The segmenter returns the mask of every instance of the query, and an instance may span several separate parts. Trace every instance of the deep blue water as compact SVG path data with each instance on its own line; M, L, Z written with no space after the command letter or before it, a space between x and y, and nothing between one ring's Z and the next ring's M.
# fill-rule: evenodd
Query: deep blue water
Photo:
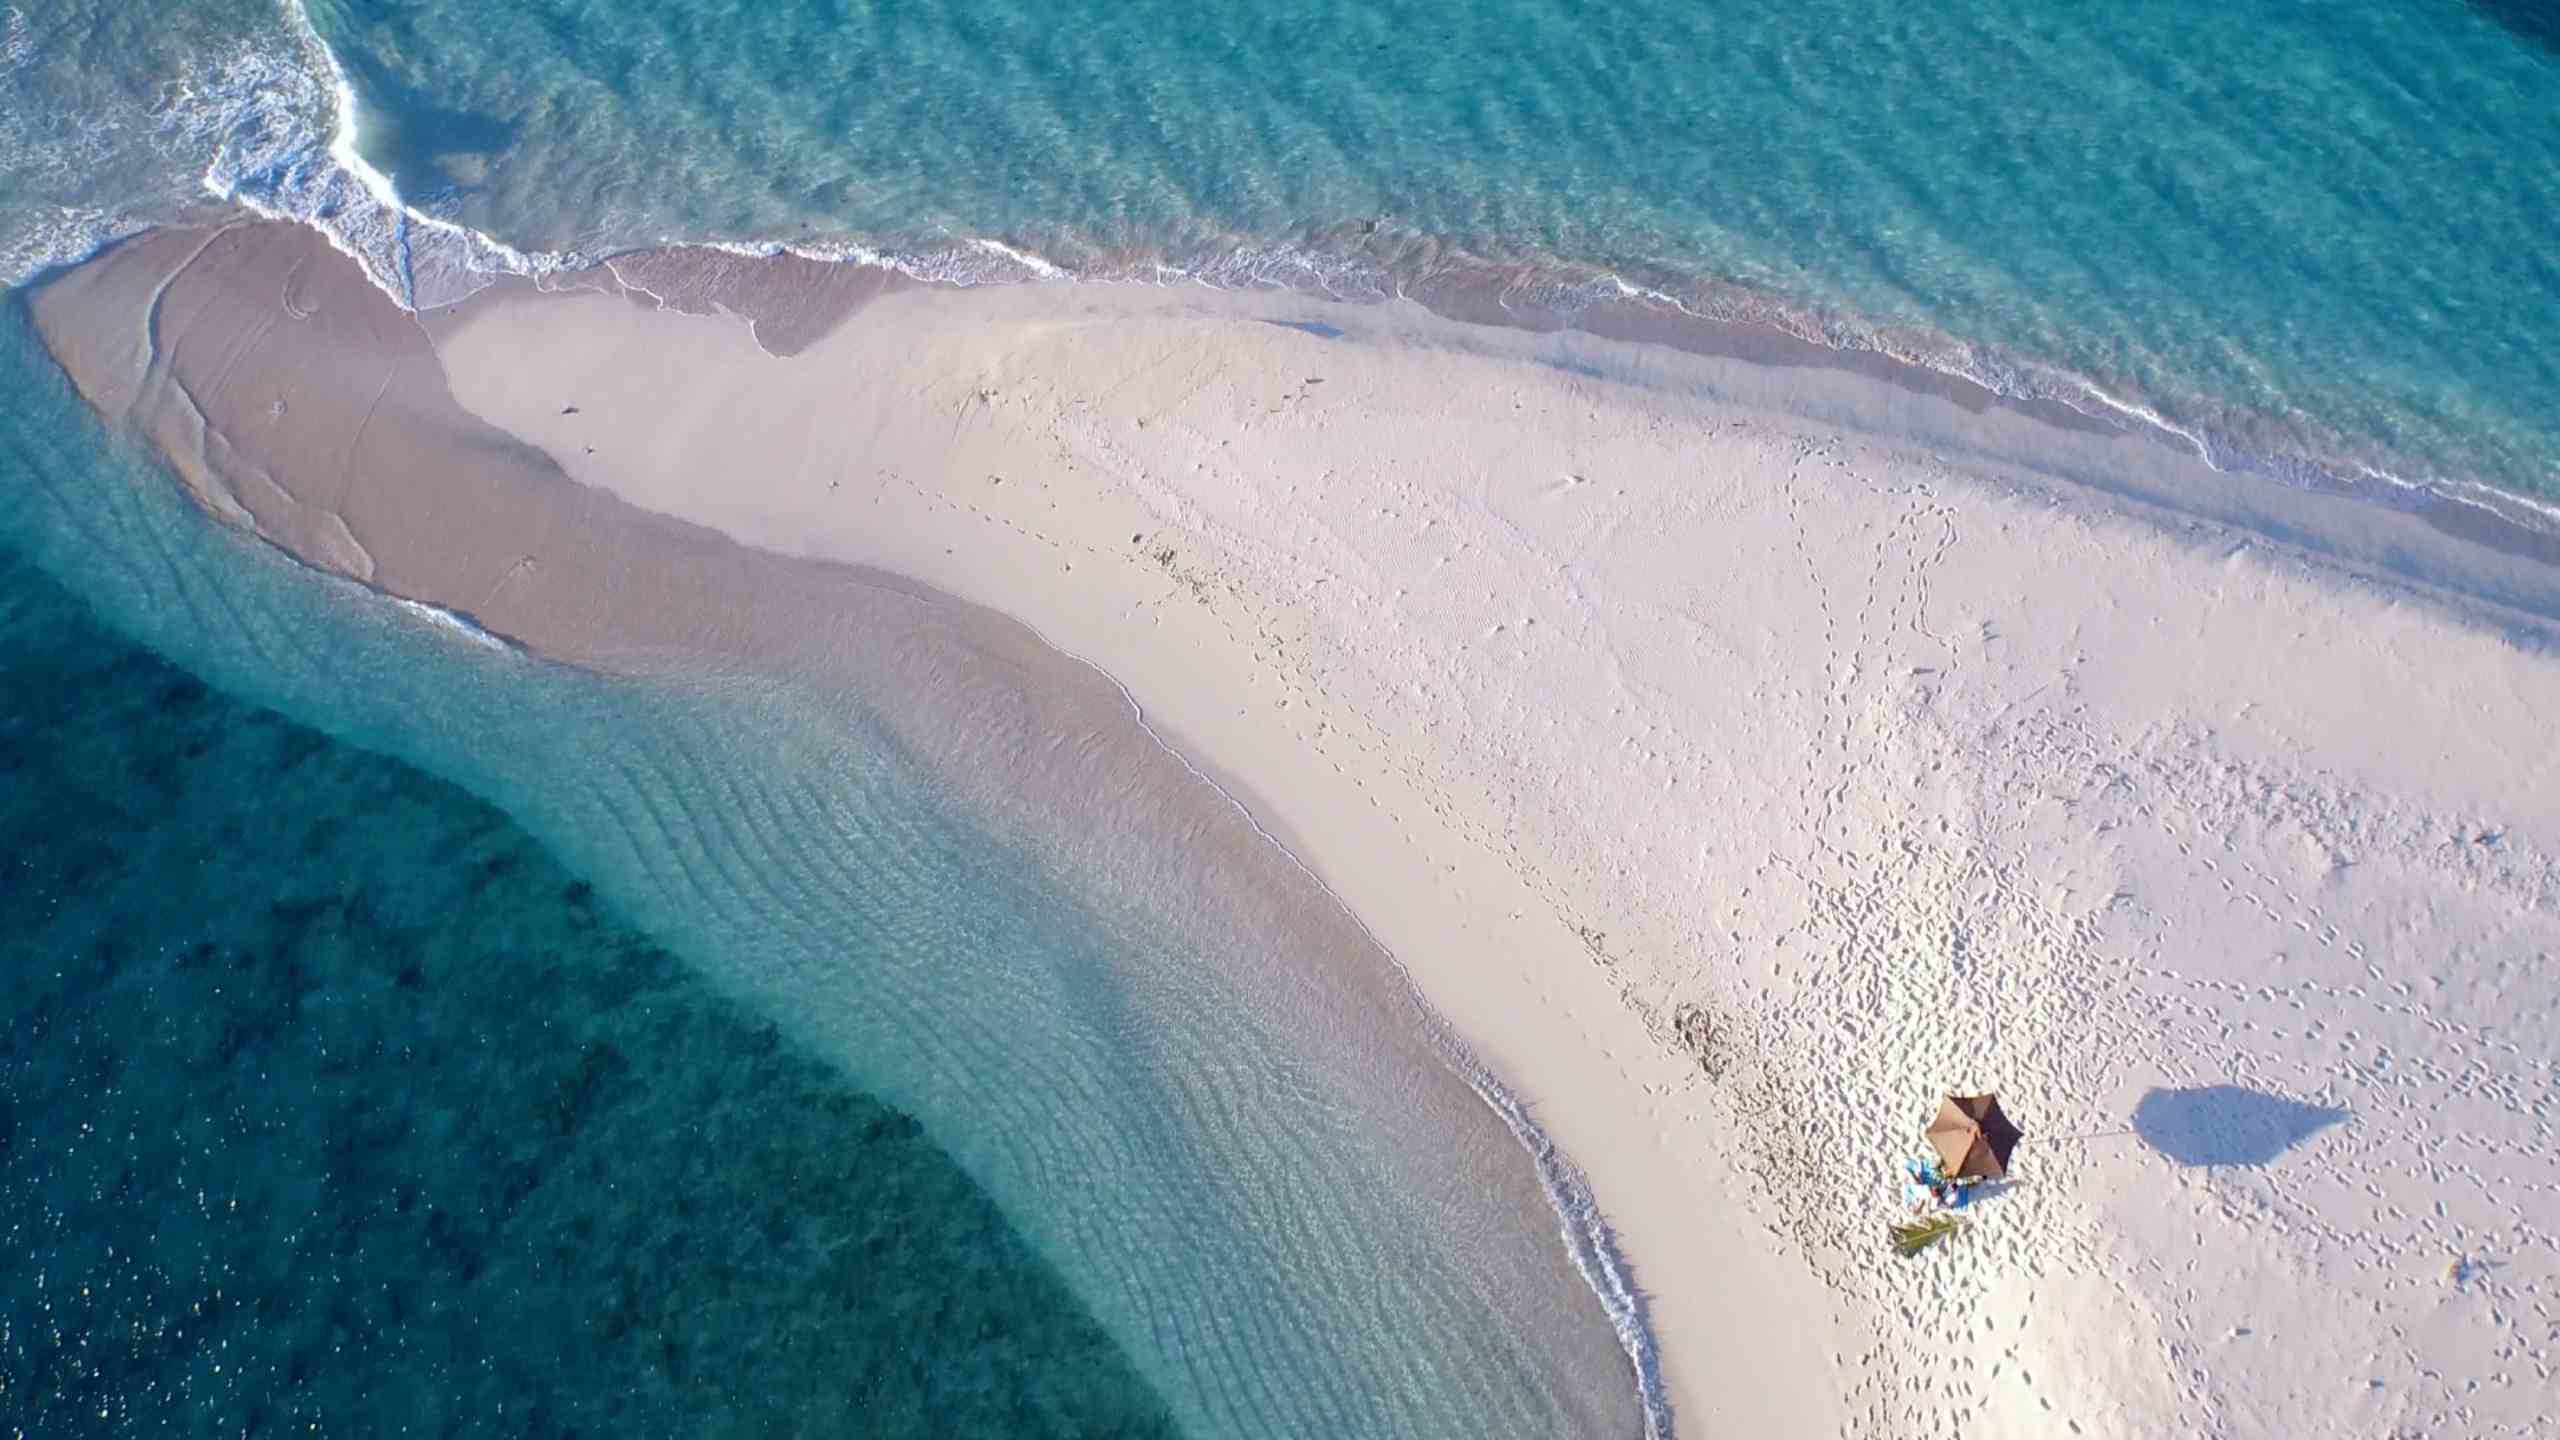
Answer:
M452 785L225 695L133 644L16 553L0 552L0 1191L0 1407L12 1435L88 1435L1172 1435L1170 1416L1064 1284L911 1117L863 1093L642 936L517 825Z
M1159 0L533 0L504 3L299 0L65 0L13 12L0 58L0 253L17 269L216 189L323 221L375 256L386 283L432 300L458 265L523 261L434 227L393 225L327 155L344 119L362 156L420 210L528 252L585 255L675 237L866 246L944 273L1024 273L972 240L991 236L1073 270L1126 271L1169 259L1196 272L1358 288L1469 256L1611 271L1716 306L1782 310L1841 339L1902 326L1901 347L2004 385L2074 392L2080 376L2220 439L2226 461L2256 449L2560 491L2560 364L2544 339L2560 327L2560 58L2547 5L2457 0L2186 0L2133 8L1996 0L1921 7L1867 0L1773 6L1650 0L1596 7L1551 0L1274 0L1225 8ZM342 71L357 103L341 116L334 83Z

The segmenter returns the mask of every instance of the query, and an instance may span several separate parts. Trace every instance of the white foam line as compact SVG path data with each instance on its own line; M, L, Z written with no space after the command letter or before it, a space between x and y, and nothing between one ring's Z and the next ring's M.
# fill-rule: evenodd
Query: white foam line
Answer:
M383 207L399 216L404 223L456 238L470 248L495 254L523 274L556 267L564 256L528 254L478 230L421 212L405 202L392 179L365 159L358 144L357 97L343 65L314 29L302 0L286 0L300 28L326 66L335 99L335 124L328 151L331 161L352 177Z
M2422 497L2479 509L2507 523L2515 524L2511 509L2525 512L2560 527L2560 505L2472 480L2440 476L2411 479L2367 461L2350 461L2341 466L2302 456L2298 463L2326 478L2378 484L2413 498ZM2207 431L2178 423L2155 408L2119 398L2085 377L2067 376L2075 395L2108 411L2185 442L2208 467L2220 473L2245 472L2287 484L2287 477L2266 465L2232 464L2233 457L2221 452ZM2275 453L2264 458L2279 465L2290 457ZM2074 397L2054 397L2068 403Z
M2142 423L2156 430L2185 441L2208 466L2219 470L2213 447L2205 436L2178 424L2151 407L2117 398L2092 381L2076 380L2082 397L2116 414Z
M994 239L981 237L966 242L973 248L992 254L1019 265L1043 279L1060 279L1073 278L1067 270L1035 254L1006 244Z
M247 540L263 547L263 552L279 558L289 566L318 578L323 584L343 587L368 600L385 602L411 620L420 623L442 635L458 639L495 654L520 657L528 653L511 641L485 628L463 613L397 594L370 582L317 564L253 527L238 532Z
M442 632L460 637L482 648L501 653L514 653L514 648L508 642L457 612L366 586L374 594L389 600L393 605Z
M657 309L663 311L669 308L666 298L655 291L630 279L613 258L607 258L601 266L615 281L623 289L648 297Z
M1868 350L1902 364L1967 381L2002 399L2049 399L2086 413L2088 405L2182 443L2209 468L2219 473L2245 473L2283 483L2298 483L2283 472L2289 464L2333 481L2350 480L2383 485L2404 494L2468 505L2514 524L2509 506L2560 526L2560 504L2473 480L2439 476L2411 479L2363 459L2335 462L2274 452L2251 456L2241 447L2223 445L2208 429L2178 421L2155 406L2118 396L2091 378L2052 369L2040 384L2028 366L2009 367L2011 374L1994 374L1977 351L1968 363L1952 356L1896 345L1888 334L1849 327L1841 334L1779 306L1747 316L1719 316L1665 291L1608 275L1595 283L1608 285L1618 297L1665 306L1693 318L1765 324L1798 339L1838 351Z
M302 143L244 157L257 164L245 167L226 142L216 144L201 181L207 192L259 214L309 226L358 263L372 281L407 310L461 297L422 295L419 274L421 239L431 242L435 260L458 275L535 274L590 264L588 257L564 253L529 254L470 227L425 213L406 203L392 178L371 164L361 151L357 96L347 71L319 34L302 0L280 0L296 52L299 80L319 93L308 101L325 101L327 134L307 136ZM289 111L297 98L279 76L257 74L232 123L235 130L246 120Z

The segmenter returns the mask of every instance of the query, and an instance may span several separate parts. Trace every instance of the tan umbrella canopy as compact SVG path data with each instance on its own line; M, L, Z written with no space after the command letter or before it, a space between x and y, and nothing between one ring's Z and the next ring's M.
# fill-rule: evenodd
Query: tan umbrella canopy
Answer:
M1955 1180L2004 1178L2010 1154L2023 1133L2002 1112L1995 1095L1947 1096L1925 1133L1941 1162L1942 1173Z

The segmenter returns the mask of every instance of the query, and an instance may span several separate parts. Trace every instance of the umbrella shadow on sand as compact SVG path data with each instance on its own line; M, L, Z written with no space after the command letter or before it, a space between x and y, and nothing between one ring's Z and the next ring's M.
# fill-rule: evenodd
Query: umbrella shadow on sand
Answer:
M2181 1166L2265 1166L2307 1138L2348 1118L2346 1109L2315 1105L2230 1084L2172 1089L2153 1088L2138 1102L2132 1117L2133 1130L2149 1147Z

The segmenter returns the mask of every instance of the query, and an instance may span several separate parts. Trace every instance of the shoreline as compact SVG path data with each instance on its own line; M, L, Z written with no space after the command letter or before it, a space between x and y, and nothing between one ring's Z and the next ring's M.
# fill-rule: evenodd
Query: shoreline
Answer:
M773 293L799 292L788 331L758 344L786 359L844 322L869 298L915 286L969 288L990 284L1193 285L1227 294L1272 292L1354 308L1408 301L1454 324L1665 347L1697 357L1769 368L1827 371L1868 380L1974 412L2006 410L2069 432L2144 439L2223 475L2296 491L2341 497L2413 516L2456 540L2560 567L2560 505L2482 481L2451 478L2401 479L2364 461L2344 462L2305 451L2256 448L2162 416L2140 400L2120 400L2084 376L1985 357L1970 341L1838 320L1731 283L1698 280L1720 314L1671 292L1633 285L1607 270L1572 262L1500 263L1462 256L1456 268L1400 274L1391 262L1346 292L1318 265L1231 274L1129 261L1088 276L1000 247L993 257L1016 273L943 279L935 267L794 248L790 242L748 245L680 242L625 250L534 272L490 271L470 295L521 281L548 289L639 292L665 307L700 316L733 313L757 325ZM2019 394L1982 378L1986 364L2021 378L2034 371L2043 390ZM658 295L650 287L657 273L683 277L676 291ZM422 306L422 314L469 303L469 297ZM1834 339L1809 339L1807 329L1833 330ZM2347 443L2333 436L2318 443L2335 449Z
M1817 300L1734 268L1628 248L1534 248L1506 238L1513 231L1409 228L1392 214L1310 210L1247 232L1176 221L1142 235L1023 224L977 230L860 226L830 235L808 217L685 235L575 226L556 213L528 213L512 244L502 224L449 193L416 202L367 153L358 82L304 6L290 2L254 53L263 83L253 95L220 91L163 117L209 145L185 195L148 214L68 207L57 218L68 239L33 239L1 289L86 260L144 228L211 224L240 211L320 231L405 309L434 310L502 280L559 280L636 257L714 255L791 265L886 270L913 284L1069 279L1101 284L1182 282L1242 290L1272 288L1342 300L1417 299L1453 320L1557 328L1890 378L1959 402L2022 405L2061 424L2137 432L2274 484L2336 491L2415 513L2470 540L2560 562L2560 499L2547 458L2508 444L2465 451L2457 428L2424 441L2402 432L2417 412L2331 423L2272 400L2253 409L2224 397L2240 392L2173 371L2145 386L2137 362L2090 359L2076 367L1952 329L1890 318L1891 305ZM2329 357L2314 357L2305 373L2327 373Z
M1591 261L1487 258L1426 235L1389 234L1374 221L1304 229L1277 245L1239 240L1185 254L1149 255L1104 248L1079 257L1087 268L1070 268L993 238L967 238L933 252L881 251L856 242L801 240L674 240L601 252L531 254L411 206L359 156L343 115L328 177L294 209L232 192L222 198L269 222L312 227L410 313L433 314L510 284L642 294L687 314L729 313L784 329L759 341L780 359L799 351L874 297L906 288L1025 284L1192 285L1240 295L1271 291L1355 307L1408 300L1459 324L1666 346L1698 356L1847 373L1970 409L2010 409L2063 429L2144 438L2223 474L2287 489L2342 496L2415 516L2457 540L2560 566L2560 502L2491 480L2435 473L2322 426L2267 442L2162 412L2160 401L2042 361L2021 361L1955 335L1861 318L1729 280L1676 274L1636 279ZM223 223L218 215L181 215L107 236L84 255L43 265L15 283L34 287L150 230ZM732 304L717 276L726 269L745 275L750 288L796 293L797 301L760 316L757 303ZM429 241L432 293L420 295L413 246ZM2277 427L2305 423L2237 412L2230 423ZM653 293L657 275L676 277L670 293ZM336 212L363 211L361 224Z
M766 552L875 567L1024 621L1110 678L1173 745L1237 787L1586 1173L1652 1307L1666 1386L1686 1425L2039 1433L2058 1394L2087 1434L2389 1419L2518 1400L2440 1395L2422 1377L2472 1371L2470 1340L2410 1341L2386 1388L2357 1391L2340 1368L2390 1342L2311 1296L2395 1301L2349 1242L2407 1248L2389 1216L2354 1219L2294 1167L2358 1163L2409 1101L2262 1014L2316 1002L2425 1067L2494 1066L2495 1016L2542 999L2462 958L2453 994L2418 1014L2363 1008L2367 953L2396 963L2414 909L2430 906L2428 954L2500 951L2550 934L2544 887L2560 825L2549 764L2521 760L2560 691L2550 660L2510 639L2560 612L2560 576L2378 507L2216 474L2159 446L1873 382L1596 337L1467 327L1404 304L1348 311L1289 294L1060 287L893 290L776 360L738 322L526 287L420 318L461 405L594 491ZM2092 1132L2138 1108L2126 1086L2211 1078L2214 1029L2244 1075L2299 1100L2329 1092L2370 1121L2306 1135L2237 1180L2157 1172L2164 1151L2099 1155L2000 1200L1964 1261L1900 1267L1863 1236L1910 1107L1938 1087L1981 1085L2032 1098L2030 1134ZM2326 1321L2299 1376L2267 1363L2214 1383L2196 1351L2233 1303ZM2231 1241L2211 1210L2248 1201L2288 1222L2253 1238L2245 1294L2196 1296L2160 1278ZM2554 1285L2541 1233L2521 1211L2498 1252L2508 1314ZM322 516L270 505L262 532L355 573ZM2549 1119L2538 1109L2462 1118L2548 1164ZM2423 1244L2486 1246L2497 1227L2440 1216L2410 1231ZM2456 1154L2434 1163L2509 1206L2519 1179ZM2502 835L2495 857L2430 847L2455 815ZM2247 915L2201 842L2254 880ZM2256 996L2274 948L2288 988Z

